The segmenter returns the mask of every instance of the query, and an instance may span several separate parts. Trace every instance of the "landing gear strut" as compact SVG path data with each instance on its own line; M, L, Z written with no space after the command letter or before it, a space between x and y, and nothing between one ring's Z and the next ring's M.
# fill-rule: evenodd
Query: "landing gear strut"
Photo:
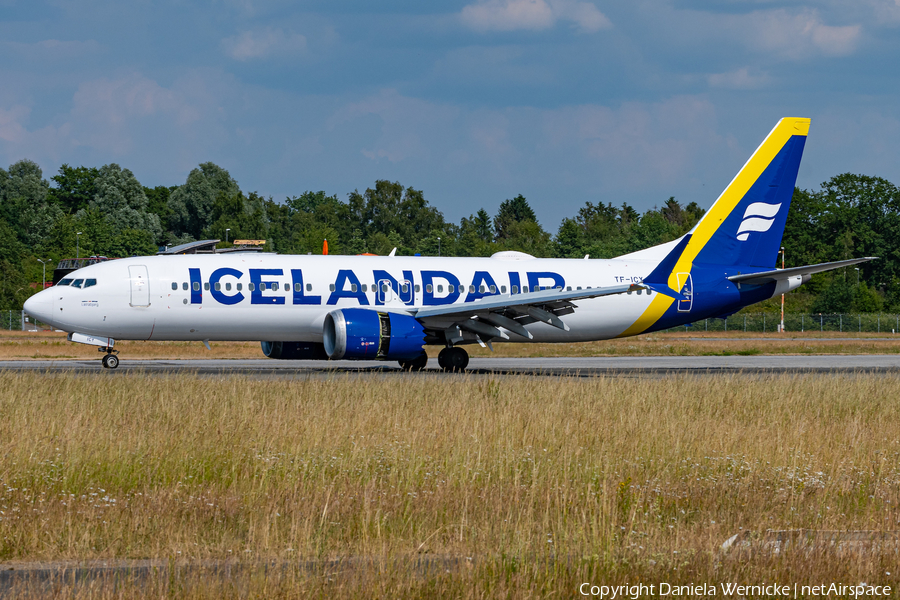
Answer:
M439 364L442 369L449 372L464 372L468 364L469 360L467 352L461 347L446 347L439 353L438 360Z
M101 361L104 368L114 369L118 367L119 363L119 358L116 356L119 352L110 347L102 347L98 349L101 352L107 352L104 356Z
M424 369L427 364L428 358L427 353L423 352L422 354L411 360L400 360L398 361L402 369L406 371L420 371Z

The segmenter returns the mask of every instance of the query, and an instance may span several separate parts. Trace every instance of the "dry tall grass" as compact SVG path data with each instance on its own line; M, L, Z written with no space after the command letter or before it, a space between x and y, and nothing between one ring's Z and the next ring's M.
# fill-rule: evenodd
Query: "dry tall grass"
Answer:
M722 541L738 531L794 528L900 530L900 378L871 376L675 377L662 379L403 376L377 379L343 375L330 380L270 381L232 376L214 380L187 376L58 376L0 373L0 561L112 558L288 560L364 557L385 563L362 578L318 577L290 569L265 576L253 570L226 582L214 577L118 588L117 594L167 593L197 597L347 593L358 597L443 595L481 597L576 595L579 583L766 581L898 581L896 547L851 555L799 552L731 557L717 551ZM472 566L456 573L424 577L403 561L422 556L473 557Z
M746 354L787 355L812 354L900 354L900 336L891 334L818 332L775 334L732 332L700 333L659 333L620 339L570 344L499 343L493 345L494 351L471 345L465 348L474 357L668 356L688 356ZM115 343L124 359L264 359L259 342L212 342L210 351L200 342L126 341ZM14 332L0 331L0 360L46 359L100 359L96 347L68 342L64 332ZM430 346L425 348L432 359L436 359L440 346Z

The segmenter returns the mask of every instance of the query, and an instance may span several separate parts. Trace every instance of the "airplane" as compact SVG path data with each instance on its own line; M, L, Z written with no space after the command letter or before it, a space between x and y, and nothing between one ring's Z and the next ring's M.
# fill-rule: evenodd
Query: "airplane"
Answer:
M31 296L23 307L30 316L67 332L69 341L98 346L104 368L118 367L116 340L172 340L217 341L260 341L263 354L271 359L391 360L414 372L427 367L426 345L443 346L437 361L444 371L464 372L470 360L464 346L477 343L492 348L496 341L572 343L638 335L704 319L728 316L747 306L798 288L813 274L875 259L868 257L783 269L775 267L810 122L802 117L781 119L695 227L679 239L612 259L541 259L516 251L499 252L488 258L310 255L245 252L145 256L101 262L73 271L55 286Z

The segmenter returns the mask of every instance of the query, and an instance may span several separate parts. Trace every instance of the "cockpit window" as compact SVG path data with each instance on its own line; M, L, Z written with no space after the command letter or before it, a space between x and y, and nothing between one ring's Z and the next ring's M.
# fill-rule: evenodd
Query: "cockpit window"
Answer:
M84 279L76 279L72 282L71 287L81 288L84 282Z
M73 279L71 278L64 278L58 282L57 286L68 286L72 283Z
M89 278L91 279L86 279L83 287L86 288L94 286L97 284L97 280L93 278Z

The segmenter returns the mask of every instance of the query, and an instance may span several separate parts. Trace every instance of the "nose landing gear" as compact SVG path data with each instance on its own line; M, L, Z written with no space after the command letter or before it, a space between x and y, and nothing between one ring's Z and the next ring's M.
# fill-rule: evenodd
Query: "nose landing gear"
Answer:
M102 347L98 349L101 352L107 352L104 356L101 361L104 368L114 369L118 367L119 363L119 358L116 356L119 352L110 347Z
M464 372L468 364L469 360L467 352L461 347L446 347L439 353L438 360L440 366L444 371L453 372Z

